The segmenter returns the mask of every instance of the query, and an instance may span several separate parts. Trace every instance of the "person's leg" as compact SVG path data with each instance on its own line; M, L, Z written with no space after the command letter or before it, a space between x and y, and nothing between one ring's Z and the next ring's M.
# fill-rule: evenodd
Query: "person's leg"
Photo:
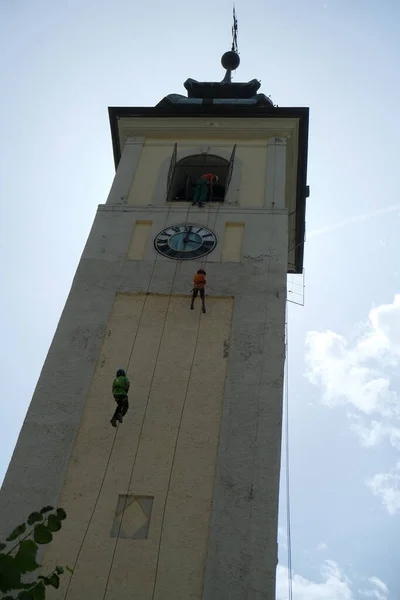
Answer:
M112 418L110 421L113 427L116 427L117 425L118 416L119 406L119 400L118 398L114 396L114 398L117 404L117 406L115 410Z
M193 206L194 205L198 204L200 196L201 196L201 185L199 181L196 186L192 201Z
M197 184L195 192L193 199L193 205L197 205L201 206L204 201L207 191L207 181L203 179L201 179Z
M123 417L127 414L129 407L128 397L127 395L123 403L121 412Z
M191 310L195 309L194 308L194 301L198 294L198 290L197 289L193 289L192 295L192 299L190 307Z
M202 309L203 313L206 313L205 300L205 292L204 288L200 290L200 296L202 303Z
M208 184L206 180L205 179L201 187L200 194L200 198L198 202L199 207L203 206L207 198L208 192Z

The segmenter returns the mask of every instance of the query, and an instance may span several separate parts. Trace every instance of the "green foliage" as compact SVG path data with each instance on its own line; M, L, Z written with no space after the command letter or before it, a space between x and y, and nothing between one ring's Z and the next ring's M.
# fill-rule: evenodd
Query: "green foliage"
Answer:
M26 525L25 522L14 529L13 531L6 539L7 542L13 541L25 533L26 529Z
M47 544L51 542L53 538L51 531L46 524L40 524L35 526L34 531L34 541L38 544Z
M21 572L15 564L14 558L10 555L0 554L0 592L8 592L12 590L16 590L21 589Z
M48 576L39 575L36 581L29 583L24 583L22 577L28 573L33 572L40 567L36 560L39 545L49 544L53 538L53 533L61 530L63 520L67 517L65 512L62 508L55 509L51 506L46 506L38 512L34 512L29 515L27 522L17 526L5 540L10 543L17 540L16 544L8 546L4 543L0 543L0 592L4 593L11 592L19 593L17 596L2 596L2 600L45 600L47 586L58 589L60 585L60 577L64 572L64 568L58 565ZM72 572L70 568L66 566L67 571ZM26 526L30 526L29 531Z
M49 584L58 590L60 583L59 575L57 573L53 573L49 578Z
M56 532L60 530L62 526L62 523L60 519L55 515L51 515L48 517L48 521L47 525L48 529L52 532Z
M41 513L37 512L34 512L30 514L27 521L30 526L37 522L39 522L43 521L43 516Z
M36 562L37 544L32 540L22 540L19 546L18 550L15 555L14 560L16 565L20 572L24 574L28 572L31 572L39 568L40 565Z
M55 509L53 508L55 507L53 507L49 505L47 506L46 506L40 510L40 513L43 515Z
M66 516L66 512L61 508L58 508L56 511L56 513L57 517L61 520L65 520L67 515Z

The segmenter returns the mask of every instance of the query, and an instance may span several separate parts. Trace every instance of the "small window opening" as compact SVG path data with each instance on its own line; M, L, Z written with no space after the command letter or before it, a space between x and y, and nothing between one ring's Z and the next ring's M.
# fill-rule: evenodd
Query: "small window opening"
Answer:
M200 155L193 155L182 159L176 163L171 178L168 193L168 201L173 202L185 202L192 201L198 180L200 176L206 173L211 173L217 176L219 180L212 187L212 192L209 190L206 202L224 202L226 193L229 185L229 178L231 171L229 161L217 155L202 154Z

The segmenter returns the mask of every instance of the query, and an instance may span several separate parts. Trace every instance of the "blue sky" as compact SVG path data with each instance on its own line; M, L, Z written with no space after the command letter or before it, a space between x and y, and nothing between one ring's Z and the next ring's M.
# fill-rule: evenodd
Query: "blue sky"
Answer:
M400 503L400 425L398 364L400 353L400 289L397 241L400 218L398 175L400 5L394 1L328 0L237 1L241 63L235 80L261 79L262 89L280 106L310 106L309 181L312 191L308 201L305 261L305 306L289 306L289 375L293 588L295 600L386 600L400 597L396 565ZM231 1L192 3L138 3L122 0L49 2L38 1L3 3L0 9L0 65L3 83L1 96L0 231L2 293L0 299L2 343L0 367L3 386L0 427L1 441L0 480L5 472L98 205L105 201L114 174L107 106L154 106L166 93L183 93L182 82L188 77L204 80L221 80L220 56L230 45ZM285 514L282 509L277 600L287 600Z

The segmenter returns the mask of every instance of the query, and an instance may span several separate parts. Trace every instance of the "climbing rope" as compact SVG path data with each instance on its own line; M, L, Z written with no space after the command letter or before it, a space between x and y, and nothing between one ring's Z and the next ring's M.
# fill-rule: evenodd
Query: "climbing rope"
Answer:
M127 491L117 534L103 598L104 600L106 596L119 539L121 529L135 466L139 447L147 412L150 395L152 390L157 363L162 341L173 290L179 265L182 261L176 261L171 287L169 294L165 317L161 334L150 385L136 450L128 484ZM110 463L119 427L116 428L105 469L97 496L76 557L73 567L74 572L78 562L100 498ZM159 256L158 253L155 258L147 289L145 299L142 306L137 327L128 360L126 369L127 375L129 369L137 337L140 327L145 308ZM198 320L195 348L192 359L191 368L179 425L174 454L175 455L176 447L187 397L187 393L196 352L201 320L201 314ZM72 573L63 599L66 600L74 575ZM170 202L164 225L165 230L170 214L172 204ZM190 212L191 204L189 203L184 224L187 225ZM208 229L211 210L211 204L208 211L206 228ZM219 213L219 203L215 214L214 227ZM207 263L208 255L206 255L204 265ZM121 266L121 272L124 267L124 261ZM163 520L164 520L165 508L164 506ZM157 570L158 568L158 557L157 559ZM166 501L168 496L167 490Z
M287 533L287 550L288 572L288 600L292 600L293 596L292 575L292 563L291 540L291 517L290 494L290 474L289 451L289 361L288 338L288 311L289 307L286 303L287 312L286 310L285 353L285 401L284 405L285 411L285 457L286 467L285 471L286 479L286 511Z
M172 477L173 468L175 460L180 432L184 413L186 406L187 398L193 369L196 355L199 337L201 318L201 313L199 313L196 336L195 340L195 344L188 376L184 399L181 410L175 441L169 476L163 509L161 524L161 532L158 546L154 582L152 596L152 600L154 599L158 574L161 546L164 532L163 529L168 498Z
M90 526L92 522L103 487L110 463L119 427L117 427L114 434L104 473L96 499L87 525L72 569L74 572L83 548ZM126 370L127 374L129 368L136 340L140 327L150 289L159 256L157 252L147 287L145 298L141 310L137 327L128 360ZM171 210L172 203L169 203L168 209L164 225L164 230L167 225ZM66 600L73 579L74 573L70 577L64 598ZM172 286L173 286L176 274L178 264L178 260L175 269L174 276ZM190 203L186 215L186 223L188 219L190 208ZM126 498L120 525L121 526L127 498ZM123 261L120 272L121 274L124 267L125 261ZM118 540L120 529L119 527L117 539Z
M173 278L168 296L168 301L164 320L154 364L149 390L146 401L145 410L143 416L134 458L132 465L123 508L117 534L107 578L106 584L103 596L103 600L107 597L106 596L114 562L125 511L128 499L134 471L135 467L141 439L145 422L156 371L159 356L164 334L169 309L178 268L181 261L177 260L175 265ZM189 217L190 209L191 205L189 203L186 215L185 225L186 227ZM130 363L134 346L133 344L129 360ZM200 316L199 320L198 329L200 324ZM164 227L166 227L167 219Z
M188 376L184 399L181 410L179 422L175 442L174 449L165 498L161 522L161 531L160 540L158 546L155 575L152 596L152 600L153 600L155 595L161 548L163 533L163 528L168 498L172 477L172 471L175 460L179 437L184 413L186 406L187 398L196 355L200 331L201 312L198 319L197 331L196 333L195 344ZM206 227L208 228L209 224L209 219L211 211L211 205L210 203L207 218L207 223ZM220 202L218 205L214 222L214 228L218 215ZM205 255L204 268L205 268L209 254Z

